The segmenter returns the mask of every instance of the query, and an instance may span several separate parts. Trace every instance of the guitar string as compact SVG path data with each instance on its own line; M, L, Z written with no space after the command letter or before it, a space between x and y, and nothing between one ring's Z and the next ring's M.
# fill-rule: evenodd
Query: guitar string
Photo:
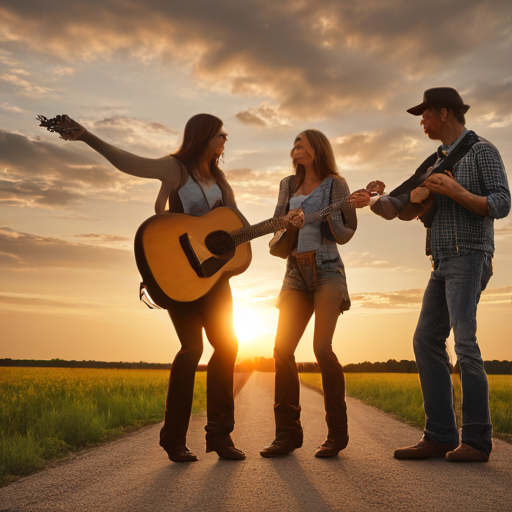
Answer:
M283 217L275 219L270 219L259 223L252 226L239 228L228 233L235 242L236 245L249 241L253 238L267 234L283 228L286 224ZM313 213L306 215L305 220L305 224L308 224L325 216L333 210L340 208L344 205L346 198Z
M283 229L286 225L284 217L269 219L248 227L242 227L226 233L218 239L209 243L210 249L214 254L223 254L228 252L237 246L247 242L255 238ZM318 211L305 216L305 224L308 224L325 216L333 210L343 207L347 197Z

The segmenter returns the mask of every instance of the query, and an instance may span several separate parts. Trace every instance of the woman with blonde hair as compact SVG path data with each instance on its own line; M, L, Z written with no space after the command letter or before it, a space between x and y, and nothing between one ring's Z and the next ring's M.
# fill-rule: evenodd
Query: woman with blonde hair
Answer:
M286 454L302 446L303 434L300 419L299 380L294 353L310 319L315 314L313 348L322 376L328 433L326 441L314 452L316 457L332 457L346 447L349 439L348 433L344 375L342 367L332 349L332 340L339 314L349 309L350 304L344 267L336 244L346 244L352 237L357 227L356 211L348 204L340 210L334 211L324 219L305 224L305 216L341 200L350 194L346 180L339 174L330 142L322 132L310 129L302 132L296 137L291 154L295 174L281 180L278 202L274 217L287 216L288 224L286 230L277 233L271 242L271 253L288 259L283 285L276 304L280 311L274 349L275 369L275 398L274 411L276 427L276 436L273 442L260 451L262 457L272 457Z
M206 452L215 451L221 457L231 459L245 459L245 454L234 446L230 436L234 426L233 376L238 347L233 321L233 301L228 280L221 278L208 293L196 300L189 302L178 302L169 298L165 304L158 304L167 309L181 344L181 349L176 355L171 367L165 414L165 422L160 434L160 444L173 462L188 462L197 461L197 457L186 447L186 438L192 407L195 373L203 350L202 328L214 349L207 368L207 405ZM41 126L58 133L66 140L81 140L107 159L120 171L137 177L161 180L161 186L155 205L155 213L164 213L168 201L171 212L200 216L221 205L235 207L236 203L232 189L218 166L219 157L223 154L227 136L221 119L208 114L197 114L186 123L182 144L176 153L155 159L139 157L106 143L67 116L59 116L49 120L40 115Z

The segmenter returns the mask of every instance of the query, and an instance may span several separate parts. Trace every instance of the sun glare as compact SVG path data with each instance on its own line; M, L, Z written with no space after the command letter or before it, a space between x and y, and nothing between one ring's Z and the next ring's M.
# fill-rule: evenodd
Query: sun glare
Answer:
M272 357L274 341L277 324L277 310L263 305L242 301L234 301L234 321L235 329L239 342L239 350L238 355L239 359L258 357Z
M265 323L259 311L254 307L234 302L234 321L235 329L240 345L248 344L265 335L268 329L266 328Z

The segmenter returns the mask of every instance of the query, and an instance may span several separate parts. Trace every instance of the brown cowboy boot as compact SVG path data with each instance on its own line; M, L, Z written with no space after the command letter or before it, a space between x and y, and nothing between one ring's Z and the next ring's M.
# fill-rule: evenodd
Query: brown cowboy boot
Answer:
M214 451L218 454L218 456L225 459L239 460L243 460L247 457L244 452L236 448L231 438L230 434L215 434L207 432L206 435L206 453Z
M276 438L269 444L261 449L260 455L265 458L285 455L302 446L303 442L303 430L300 421L300 405L298 408L287 404L278 404L274 406L274 412L276 424Z
M320 446L316 449L315 453L315 457L322 458L337 456L340 451L346 448L349 441L349 437L348 433L334 433L331 431L329 431L326 441Z

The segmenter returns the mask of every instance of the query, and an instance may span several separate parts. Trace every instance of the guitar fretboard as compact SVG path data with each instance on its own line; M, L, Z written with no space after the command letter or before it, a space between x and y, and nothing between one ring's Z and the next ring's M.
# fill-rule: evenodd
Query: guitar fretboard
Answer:
M228 233L236 246L247 242L251 240L277 231L286 227L287 223L284 216L277 218L272 218L250 226L239 228ZM321 219L333 211L342 208L347 198L343 198L343 199L322 209L305 216L305 225Z

